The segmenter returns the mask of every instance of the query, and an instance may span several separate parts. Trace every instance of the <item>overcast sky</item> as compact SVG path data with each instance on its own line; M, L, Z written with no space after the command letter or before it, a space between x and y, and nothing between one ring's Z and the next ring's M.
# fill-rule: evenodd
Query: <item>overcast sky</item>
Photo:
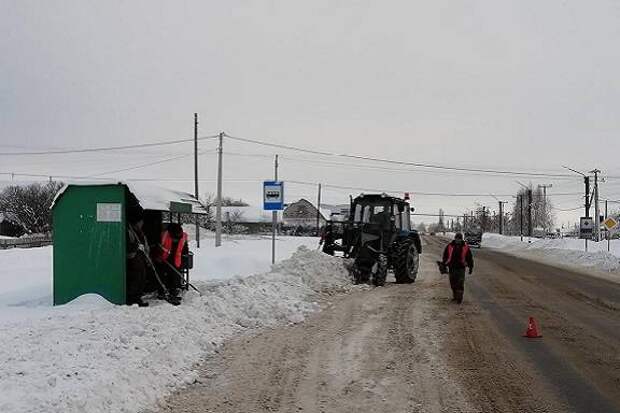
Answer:
M193 137L193 112L200 114L200 136L224 131L232 135L321 150L443 165L563 173L562 164L586 171L597 167L611 176L601 188L602 195L620 200L620 164L620 3L612 0L584 1L305 1L48 1L0 0L0 152L39 149L119 145ZM362 164L385 169L356 168L327 162L356 164L349 160L330 159L225 141L225 194L257 202L261 196L260 181L273 175L271 155L278 151L283 156L280 177L284 180L412 191L417 211L459 213L480 203L498 209L493 197L450 198L416 195L420 191L511 195L517 191L516 178L416 170L371 163ZM85 176L191 153L191 143L159 148L87 155L0 156L0 171ZM109 175L122 178L192 178L192 157L146 168ZM525 183L555 185L549 192L557 208L574 208L584 201L577 196L553 196L553 192L582 192L581 179L517 178ZM201 193L214 192L216 167L214 152L201 155ZM316 197L315 187L287 184L287 200ZM349 191L325 190L325 202L346 202ZM163 184L193 191L193 184L187 180ZM580 216L576 213L557 213L560 222ZM215 142L203 141L200 150L214 150Z

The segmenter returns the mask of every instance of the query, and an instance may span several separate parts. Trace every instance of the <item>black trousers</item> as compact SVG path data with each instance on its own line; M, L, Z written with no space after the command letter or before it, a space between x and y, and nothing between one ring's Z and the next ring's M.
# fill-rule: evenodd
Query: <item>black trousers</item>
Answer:
M450 283L453 293L453 297L458 303L462 302L463 298L464 290L465 274L466 268L450 268L449 275Z
M127 301L132 304L144 294L146 285L146 268L144 259L139 256L134 256L136 257L127 260L126 285L126 291Z

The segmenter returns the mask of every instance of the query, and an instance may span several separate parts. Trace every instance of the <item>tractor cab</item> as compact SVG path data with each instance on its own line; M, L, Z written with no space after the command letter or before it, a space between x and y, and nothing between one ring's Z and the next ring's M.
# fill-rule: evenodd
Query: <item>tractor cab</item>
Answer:
M362 194L351 201L350 215L343 234L342 248L346 257L355 258L354 271L355 282L371 282L376 285L383 285L389 268L393 270L397 282L402 283L413 282L417 274L421 249L421 243L417 231L412 230L410 216L411 208L409 202L403 199L389 196L385 194Z

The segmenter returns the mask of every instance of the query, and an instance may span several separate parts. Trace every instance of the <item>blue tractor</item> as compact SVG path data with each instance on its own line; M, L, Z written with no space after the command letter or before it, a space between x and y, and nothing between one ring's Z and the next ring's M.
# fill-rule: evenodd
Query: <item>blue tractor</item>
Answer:
M355 283L368 283L378 286L384 286L389 269L393 271L397 283L413 283L417 276L419 265L419 255L422 251L421 241L418 232L412 229L410 216L411 208L408 201L383 194L362 194L351 201L350 215L344 226L341 248L345 256L354 259L352 270Z

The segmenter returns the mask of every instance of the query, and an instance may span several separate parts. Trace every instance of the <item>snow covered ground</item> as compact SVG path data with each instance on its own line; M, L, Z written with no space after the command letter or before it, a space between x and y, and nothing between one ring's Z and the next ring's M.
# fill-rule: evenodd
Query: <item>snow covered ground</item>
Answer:
M7 313L6 307L15 307L35 309L41 306L50 306L52 302L52 246L39 248L0 250L0 322ZM215 249L213 238L202 239L200 249L195 249L195 242L190 243L195 256L194 270L191 275L192 280L204 280L226 279L238 276L242 277L268 271L271 266L271 238L265 237L235 236L237 237L224 237L221 247ZM316 249L319 238L305 237L279 237L276 248L278 260L289 257L300 246L306 246L310 249Z
M0 412L133 412L153 408L167 393L196 379L194 368L201 358L212 352L227 338L255 328L302 321L307 314L318 309L317 299L322 295L349 289L350 282L342 259L330 257L315 251L317 238L282 238L278 244L280 258L299 248L292 256L270 268L270 239L230 239L216 250L208 240L199 251L195 263L194 282L203 295L189 291L180 307L154 300L148 308L116 306L95 295L84 296L67 305L50 307L51 247L0 251L0 358Z
M504 252L540 261L559 265L586 268L597 271L611 273L620 277L620 240L612 240L610 252L607 252L607 241L595 242L588 242L588 253L584 248L584 240L570 238L556 239L540 239L524 237L523 243L518 236L504 236L496 234L485 233L482 242L483 248L489 248L500 249Z

